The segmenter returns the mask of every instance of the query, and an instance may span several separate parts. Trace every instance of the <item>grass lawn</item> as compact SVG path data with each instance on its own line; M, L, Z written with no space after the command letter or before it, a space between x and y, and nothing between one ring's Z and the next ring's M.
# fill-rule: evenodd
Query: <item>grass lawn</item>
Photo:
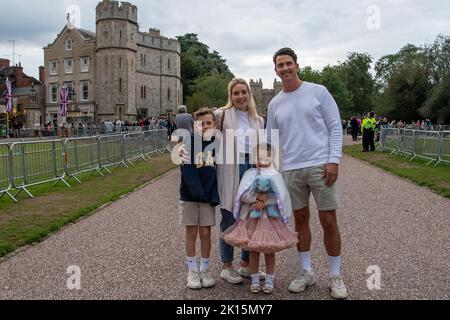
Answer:
M116 200L121 196L131 192L138 187L177 167L172 162L169 154L159 158L154 158L148 162L139 161L134 163L136 167L124 168L110 168L113 174L101 177L96 174L90 176L86 174L78 176L83 184L78 184L74 180L70 180L71 190L61 184L55 187L52 183L31 187L30 190L36 199L28 199L25 193L21 193L18 197L19 203L15 204L6 195L0 201L0 257L4 256L22 246L36 242L44 238L49 234L68 224L76 221L80 218L87 215L104 204Z
M372 164L396 175L410 180L421 186L427 187L439 194L447 198L450 198L450 165L446 165L442 164L434 168L431 166L426 166L427 161L419 159L410 162L401 156L396 156L386 152L375 152L363 153L361 144L344 147L344 152L349 155Z

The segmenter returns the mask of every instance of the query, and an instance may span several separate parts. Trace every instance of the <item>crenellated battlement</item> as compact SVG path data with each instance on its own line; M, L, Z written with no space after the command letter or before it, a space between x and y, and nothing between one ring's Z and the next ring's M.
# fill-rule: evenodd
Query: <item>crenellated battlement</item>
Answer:
M119 3L119 1L104 0L98 4L96 8L96 23L102 20L111 19L116 19L127 20L131 22L136 24L138 23L137 10L137 6L133 5L128 2L123 2Z

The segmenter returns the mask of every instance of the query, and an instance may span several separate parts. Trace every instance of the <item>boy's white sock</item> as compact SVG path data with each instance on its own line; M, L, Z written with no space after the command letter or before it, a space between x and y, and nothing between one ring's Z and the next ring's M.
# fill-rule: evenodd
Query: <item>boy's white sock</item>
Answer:
M301 267L302 270L306 270L309 274L310 273L312 272L311 253L310 251L306 252L299 252L300 263Z
M187 260L189 271L196 272L198 272L197 261L196 262L196 257L187 257Z
M328 259L329 259L330 271L330 277L335 277L340 275L340 271L341 257L339 256L335 257L329 256Z
M251 274L252 282L252 284L259 284L260 282L260 274L258 273L254 274Z
M205 258L201 258L200 268L200 272L203 272L208 270L209 266L209 259Z

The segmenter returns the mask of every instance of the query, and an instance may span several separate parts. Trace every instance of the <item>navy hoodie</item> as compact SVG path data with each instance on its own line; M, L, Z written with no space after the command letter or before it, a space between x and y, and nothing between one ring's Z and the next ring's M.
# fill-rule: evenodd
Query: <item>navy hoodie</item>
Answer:
M181 166L181 173L180 198L182 201L191 202L208 203L212 206L216 206L220 204L220 199L217 186L216 165L214 160L215 154L214 150L205 152L205 148L212 144L216 144L214 136L211 141L204 141L201 136L194 134L191 137L190 153L191 157L191 164L186 164ZM196 142L198 146L202 146L202 150L193 150Z

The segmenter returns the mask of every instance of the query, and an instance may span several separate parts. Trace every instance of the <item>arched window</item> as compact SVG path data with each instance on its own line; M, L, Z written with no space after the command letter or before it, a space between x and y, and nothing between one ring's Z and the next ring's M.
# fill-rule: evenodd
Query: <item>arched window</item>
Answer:
M71 51L73 47L73 42L71 38L70 37L66 39L65 43L65 47L66 51Z

